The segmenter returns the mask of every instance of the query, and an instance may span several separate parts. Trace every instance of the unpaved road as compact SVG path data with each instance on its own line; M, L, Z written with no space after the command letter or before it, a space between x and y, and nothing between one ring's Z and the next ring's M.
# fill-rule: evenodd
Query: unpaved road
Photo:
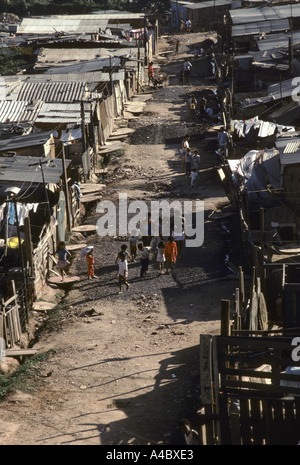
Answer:
M220 234L220 221L209 219L212 211L231 210L215 169L216 159L213 146L203 138L203 128L193 125L188 116L186 101L191 91L201 88L214 91L214 84L204 79L207 69L204 61L194 64L191 84L178 85L178 71L193 41L198 42L200 35L192 34L183 38L179 55L160 60L170 77L169 85L156 91L148 102L145 113L128 125L136 130L126 145L124 154L110 166L115 175L106 188L105 199L116 200L119 192L127 192L129 201L135 199L148 201L174 198L182 200L200 199L205 201L205 239L202 247L185 249L174 273L169 275L159 275L156 264L151 262L149 275L140 281L138 262L129 264L130 289L122 294L118 293L114 260L121 243L110 238L89 237L88 243L95 245L95 268L98 280L87 281L85 263L74 259L71 271L79 275L81 280L65 298L64 303L69 307L61 327L57 331L42 333L34 346L40 352L55 350L50 357L36 368L39 383L25 393L16 393L0 404L0 445L117 445L184 444L182 435L177 428L178 419L188 417L194 427L198 426L196 413L200 406L199 391L199 339L201 333L219 334L220 325L220 299L230 299L235 286L224 263L224 241ZM192 146L199 149L201 156L201 171L199 187L191 190L188 179L181 171L179 152L182 137L187 131L192 134ZM159 41L159 52L171 48L166 37ZM86 223L96 223L97 215L94 208L85 219ZM128 170L126 175L120 171L120 167Z

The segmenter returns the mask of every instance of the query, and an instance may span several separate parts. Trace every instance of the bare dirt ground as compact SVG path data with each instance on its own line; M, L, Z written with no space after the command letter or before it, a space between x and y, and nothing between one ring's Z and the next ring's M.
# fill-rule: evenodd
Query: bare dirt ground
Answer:
M188 50L203 37L199 33L181 37L180 55L157 56L155 60L169 76L169 85L157 90L151 96L143 115L127 124L136 130L126 144L124 154L110 163L113 174L105 192L105 198L116 201L119 192L128 193L128 200L195 199L205 200L205 233L203 246L199 248L185 248L174 272L169 275L159 275L157 265L152 261L147 278L139 279L139 262L129 264L130 289L122 294L118 293L115 258L121 243L111 238L89 237L88 243L95 246L95 269L98 279L87 281L85 262L74 259L71 270L82 278L65 297L63 304L68 307L60 327L55 331L41 333L33 347L40 352L53 351L50 357L36 367L38 383L24 393L16 392L0 404L0 445L123 445L185 444L177 426L180 417L188 417L194 427L198 428L197 411L200 407L199 372L199 339L201 333L218 334L220 329L220 299L230 299L235 286L231 273L224 263L225 254L224 241L220 234L220 221L211 218L211 212L232 211L215 169L217 163L214 144L204 137L209 129L194 124L189 117L186 102L191 92L201 89L211 92L215 90L214 81L204 80L209 74L206 58L194 61L190 85L178 84L178 74L185 56L191 57ZM191 145L198 148L201 156L200 186L191 190L188 179L181 171L180 152L181 140L186 133L191 133ZM159 54L173 48L169 37L162 37L159 42ZM94 208L89 211L83 222L96 225L98 216Z

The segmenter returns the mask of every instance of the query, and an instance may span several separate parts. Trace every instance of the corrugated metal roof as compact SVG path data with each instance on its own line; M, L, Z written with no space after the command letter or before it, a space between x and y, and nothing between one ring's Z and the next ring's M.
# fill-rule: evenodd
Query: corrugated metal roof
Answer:
M291 33L289 31L288 33L284 33L271 35L266 37L262 39L258 39L257 37L256 41L257 45L260 51L263 51L268 50L274 48L279 48L283 47L285 48L289 46L289 38L291 37ZM295 31L292 35L292 39L293 45L300 43L300 31Z
M6 139L0 139L0 151L4 151L11 150L19 148L23 148L35 146L45 144L50 138L54 131L44 131L37 133L33 133L26 135L19 136L11 135Z
M290 29L289 20L287 19L282 19L284 20L265 21L254 23L250 23L232 26L232 36L234 37L260 34L263 33L268 33L282 31Z
M62 17L24 18L20 26L18 27L17 34L52 34L55 32L62 32L82 34L83 33L97 33L101 30L105 30L107 28L108 18L101 19L97 17L93 16L89 19L85 19L84 16L70 17L66 16Z
M28 102L5 101L1 100L0 103L0 123L15 122L34 122L39 112L41 104L39 103L32 105Z
M52 74L52 73L56 74L61 73L85 73L102 70L103 68L116 67L120 66L121 62L120 58L116 57L112 57L110 58L101 58L84 62L75 63L72 65L62 66L55 66L47 70L47 73Z
M272 20L283 19L300 17L300 4L287 4L285 5L269 6L261 8L253 7L255 8L245 8L230 10L230 14L231 18L233 24L242 24L267 20Z
M68 82L64 81L62 82L20 82L20 89L16 98L17 101L28 101L41 100L45 102L73 102L83 100L87 95L85 82Z
M87 15L58 15L45 17L36 17L24 18L20 26L18 27L17 34L53 34L55 31L81 34L84 33L98 33L100 29L104 31L107 27L109 21L135 20L139 19L143 21L145 17L144 13L118 12L114 13L93 14Z
M38 166L34 167L30 166L34 163L39 163L40 158L36 157L16 156L14 157L0 157L0 184L4 181L13 183L14 185L20 183L27 183L38 184L43 182L42 174L41 170ZM53 160L49 159L49 167L46 163L42 166L46 184L51 184L49 183L57 184L59 181L63 173L62 160L58 159ZM72 162L70 160L66 160L66 167Z
M245 108L258 105L263 104L283 98L291 97L293 94L296 88L295 84L293 84L293 79L289 79L281 82L282 83L277 83L273 84L268 87L268 95L256 98L248 98L243 101L241 106Z
M300 164L300 151L294 153L280 154L280 161L281 165L287 165L296 164Z
M296 140L298 141L294 141L287 144L283 151L284 155L286 153L293 153L297 152L300 145L300 140Z
M66 124L71 123L81 123L81 108L80 103L43 103L39 113L36 119L36 123L62 123ZM85 111L85 119L86 123L90 123L90 110L86 108Z
M45 63L55 63L73 61L79 62L80 61L84 61L84 62L95 59L106 59L110 57L115 57L137 55L138 51L138 47L134 47L122 48L85 48L48 48L44 47L40 49L37 58L37 62Z

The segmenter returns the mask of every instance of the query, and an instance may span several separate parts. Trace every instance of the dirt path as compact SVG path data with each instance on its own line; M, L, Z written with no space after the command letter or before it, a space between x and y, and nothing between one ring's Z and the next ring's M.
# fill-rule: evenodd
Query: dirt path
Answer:
M224 241L220 235L220 222L209 218L209 214L228 207L228 202L214 168L216 161L214 149L203 137L201 130L190 121L187 112L186 101L190 92L202 87L213 91L210 81L201 80L207 71L203 63L195 64L190 85L179 86L177 77L180 65L193 41L198 41L200 36L190 35L181 46L179 56L161 60L170 77L169 86L157 90L147 104L146 112L129 125L136 129L125 149L125 154L111 165L115 176L108 185L105 197L115 201L119 192L127 192L129 200L156 200L173 198L205 200L205 238L203 247L196 249L185 249L174 273L169 275L159 275L156 264L151 263L149 274L143 281L139 277L139 266L137 262L129 265L130 289L122 294L118 293L114 260L121 243L110 238L90 237L88 242L95 246L95 269L99 279L88 282L84 262L73 261L72 271L80 276L81 280L67 296L64 303L69 306L62 328L55 332L42 334L34 347L41 352L55 349L51 357L37 368L40 385L24 394L16 393L0 405L0 444L47 445L76 444L80 445L157 444L183 444L183 439L176 426L181 417L188 417L197 428L196 412L199 407L199 338L201 333L219 333L220 299L232 297L233 285L224 262ZM201 174L199 187L191 190L187 177L181 173L179 151L182 138L187 131L191 133L193 146L199 149L201 156ZM90 212L86 221L95 225L98 217L95 210ZM163 37L159 44L161 52L171 47Z

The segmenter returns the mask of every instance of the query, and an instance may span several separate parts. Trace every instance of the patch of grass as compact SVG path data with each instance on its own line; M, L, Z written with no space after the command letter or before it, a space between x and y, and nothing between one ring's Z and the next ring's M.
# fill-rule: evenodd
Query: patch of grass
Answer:
M25 360L12 375L4 375L0 376L0 402L4 400L7 395L17 390L24 392L33 390L40 382L39 372L36 369L36 365L48 359L49 356L56 352L54 350L50 350L50 351L43 353L38 354L32 357Z
M59 303L52 309L48 311L48 315L47 319L45 319L39 329L39 332L52 332L61 329L63 324L64 318L67 314L68 310L67 306L61 303Z

